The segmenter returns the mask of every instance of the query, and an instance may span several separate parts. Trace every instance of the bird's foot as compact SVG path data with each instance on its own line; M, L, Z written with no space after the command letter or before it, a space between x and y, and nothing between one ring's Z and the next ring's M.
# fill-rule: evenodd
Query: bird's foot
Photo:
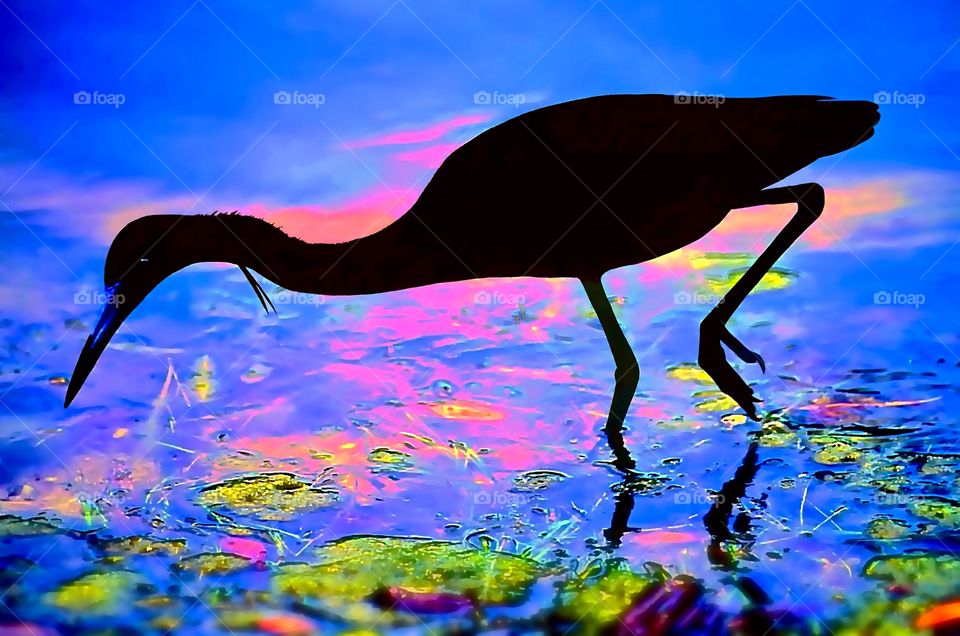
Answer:
M701 323L698 361L700 366L714 381L720 390L731 398L754 420L759 420L754 403L761 401L727 361L721 343L726 344L734 354L746 363L757 363L765 373L765 363L759 354L750 350L731 334L722 321L710 314Z

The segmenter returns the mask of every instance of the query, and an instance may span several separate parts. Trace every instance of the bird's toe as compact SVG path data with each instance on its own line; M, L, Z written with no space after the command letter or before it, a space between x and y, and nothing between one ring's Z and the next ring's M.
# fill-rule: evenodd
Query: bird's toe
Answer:
M701 368L712 378L722 392L734 400L747 414L752 420L758 420L755 402L761 401L755 395L753 391L725 359L721 350L718 357L709 353L705 354L701 349L700 364Z
M721 343L725 344L736 355L745 362L758 364L764 372L766 367L762 357L745 346L729 332L723 322L709 315L701 324L699 363L701 367L714 381L719 389L735 401L747 414L752 420L759 420L755 404L759 400L751 389L728 362Z
M725 345L740 359L749 364L758 364L765 374L766 367L765 363L760 354L746 347L738 338L733 335L721 320L708 316L703 322L701 326L701 335L708 334L717 339Z

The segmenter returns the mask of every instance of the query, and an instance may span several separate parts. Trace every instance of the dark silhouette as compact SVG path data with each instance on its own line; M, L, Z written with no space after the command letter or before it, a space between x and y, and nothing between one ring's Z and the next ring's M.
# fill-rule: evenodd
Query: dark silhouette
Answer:
M757 442L753 442L731 479L725 482L714 496L714 501L703 518L704 527L710 537L708 556L713 564L719 567L729 569L731 565L722 549L722 543L739 539L728 527L734 509L746 494L746 490L752 483L760 467ZM642 479L633 469L635 463L623 442L622 434L607 434L615 460L611 463L624 473L624 480L612 486L615 492L614 507L609 527L603 530L603 534L610 548L619 548L626 533L643 529L629 525L630 517L634 509L637 489L633 485ZM738 520L749 523L749 515L742 513ZM738 532L743 536L747 532Z
M758 443L752 442L746 455L732 478L726 482L716 494L710 509L703 517L704 525L711 539L707 552L710 563L723 569L733 569L736 565L722 546L725 542L737 540L737 535L743 536L748 534L750 517L745 514L734 522L735 533L730 530L729 522L735 508L746 494L747 488L752 484L760 467L758 452ZM743 524L748 527L738 527L738 521Z
M70 404L120 324L157 284L178 270L198 262L228 262L240 266L265 308L271 303L249 269L283 287L300 292L333 295L373 294L444 282L491 277L572 277L580 280L605 332L616 365L614 393L605 430L621 471L634 467L623 445L622 426L639 379L638 364L601 284L601 276L611 269L644 262L690 244L719 224L731 209L769 204L796 203L799 211L700 325L699 364L755 420L755 394L726 361L721 342L743 361L765 367L762 359L736 339L724 326L743 300L783 253L820 214L824 204L824 190L816 183L766 189L821 157L847 150L869 138L880 115L875 103L814 96L735 98L698 103L667 95L609 95L578 100L531 111L491 128L449 155L412 208L396 222L369 236L337 244L310 244L291 237L263 220L235 214L148 216L131 222L116 236L106 257L105 290L124 302L107 305L80 356L66 393L65 406Z

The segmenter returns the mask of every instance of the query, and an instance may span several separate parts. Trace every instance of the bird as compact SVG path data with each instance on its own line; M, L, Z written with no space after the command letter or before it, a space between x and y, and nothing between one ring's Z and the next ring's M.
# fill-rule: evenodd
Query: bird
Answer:
M119 326L160 282L183 268L205 261L238 265L267 312L274 306L251 270L277 285L295 292L339 296L376 294L442 283L496 277L543 277L579 279L604 333L615 365L613 394L604 430L620 468L632 466L621 432L640 377L637 360L612 308L601 279L610 270L646 262L689 245L717 227L731 210L773 204L796 204L795 215L700 323L697 361L705 373L754 420L758 420L756 394L725 358L724 345L738 358L765 371L765 361L730 332L726 323L767 271L823 212L826 193L819 183L776 185L819 158L847 151L870 138L880 117L877 103L812 95L738 97L649 94L614 94L587 97L530 110L487 129L452 152L441 164L409 210L378 232L344 242L308 244L263 219L237 213L147 215L129 222L114 238L104 261L104 287L108 301L80 354L66 391L65 408L72 402Z

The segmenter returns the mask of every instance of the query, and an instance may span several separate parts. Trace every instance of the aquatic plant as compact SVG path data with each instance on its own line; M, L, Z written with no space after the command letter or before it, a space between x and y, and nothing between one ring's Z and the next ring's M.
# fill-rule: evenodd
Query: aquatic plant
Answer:
M86 615L97 614L112 614L125 612L137 585L143 582L141 575L128 570L91 571L64 583L59 587L45 595L44 600L50 605L60 610Z
M151 555L174 556L185 550L188 544L182 539L171 539L167 540L157 539L144 535L136 535L134 536L124 537L95 541L94 546L105 555L117 556Z
M173 565L174 569L184 572L189 572L200 576L215 575L221 576L242 570L254 564L250 559L239 555L223 552L209 552L189 556L181 559Z
M273 588L281 593L318 600L326 604L343 605L370 600L383 590L394 589L417 593L454 595L480 605L508 605L518 603L525 599L532 586L545 572L543 566L532 559L503 552L482 550L460 543L416 538L381 536L355 536L326 544L315 551L318 563L301 563L281 565L273 576Z
M879 582L880 586L852 602L851 611L832 622L831 629L838 636L858 636L862 634L881 634L885 636L902 636L928 634L928 629L935 627L944 629L938 633L951 634L960 632L960 620L952 615L949 606L960 592L960 558L950 554L919 552L875 557L866 563L863 569L863 577Z
M544 490L553 485L571 477L563 472L552 470L530 470L513 477L513 489L520 492L532 492Z
M58 527L45 518L40 517L28 518L24 518L12 515L0 515L0 538L4 537L21 536L33 536L53 534L59 531Z
M239 477L206 486L201 489L197 500L199 504L217 511L224 511L261 520L288 520L298 515L331 506L337 503L339 496L337 489L329 485L314 486L311 482L290 473L274 472Z
M650 586L669 579L669 575L657 564L647 563L642 574L631 570L624 561L616 559L594 561L580 572L564 581L560 586L553 610L557 617L575 624L578 632L588 636L602 633L606 627L616 622L630 607L634 598Z

